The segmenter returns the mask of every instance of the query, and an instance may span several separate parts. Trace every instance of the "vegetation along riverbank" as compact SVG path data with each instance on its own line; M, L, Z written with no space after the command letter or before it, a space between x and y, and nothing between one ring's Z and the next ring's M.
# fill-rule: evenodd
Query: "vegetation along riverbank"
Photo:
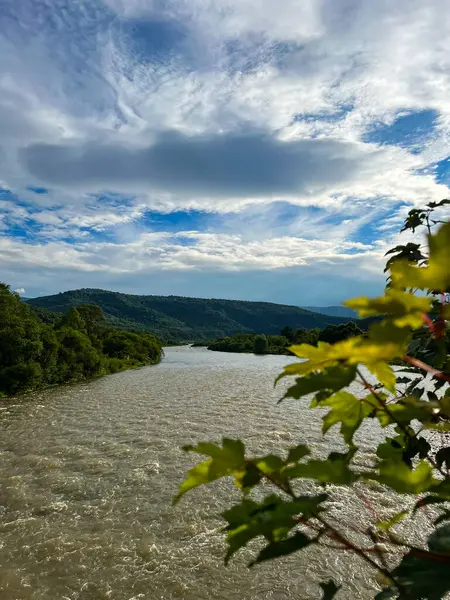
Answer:
M86 304L71 308L64 314L55 314L43 309L31 307L25 303L5 283L0 283L0 396L9 396L46 386L77 381L159 362L162 355L161 341L149 333L137 333L113 328L107 325L102 310L98 306Z
M286 327L277 335L255 334L242 333L218 339L208 344L207 346L209 350L225 352L250 353L261 354L291 354L289 347L293 344L308 343L314 345L321 341L331 343L344 340L354 336L363 334L364 330L353 322L349 322L337 325L329 325L322 329L318 328L308 329L301 328L296 330L290 327ZM198 343L193 346L205 344Z

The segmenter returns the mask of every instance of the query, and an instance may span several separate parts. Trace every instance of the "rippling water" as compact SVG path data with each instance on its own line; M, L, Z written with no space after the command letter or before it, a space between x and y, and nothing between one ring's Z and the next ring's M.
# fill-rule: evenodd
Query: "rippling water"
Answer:
M290 401L277 405L283 386L273 390L273 380L289 357L224 354L183 347L167 349L162 364L114 375L83 384L62 387L33 394L12 405L5 405L0 412L1 445L0 464L0 600L135 600L139 599L230 600L292 600L321 598L316 582L331 576L350 585L342 598L373 598L373 585L360 560L341 554L327 555L317 549L247 570L251 550L242 552L226 569L223 565L224 545L217 516L236 496L229 482L223 481L189 495L173 508L170 503L184 474L196 459L179 450L183 444L226 436L243 438L252 451L278 451L292 443L306 441L320 453L340 447L331 432L323 442L320 431L320 413L305 409L306 403ZM336 487L333 494L336 516L349 517L357 524L354 496ZM368 449L379 431L366 429L363 443ZM387 514L391 514L395 499L381 498ZM365 521L364 504L358 503L358 519ZM373 488L365 492L380 499L380 489Z

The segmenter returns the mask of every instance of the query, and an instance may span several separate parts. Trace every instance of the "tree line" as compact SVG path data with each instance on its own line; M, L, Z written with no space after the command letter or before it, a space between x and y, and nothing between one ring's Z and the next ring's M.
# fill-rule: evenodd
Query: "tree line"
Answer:
M107 327L102 309L98 306L86 304L70 308L65 314L59 315L40 309L35 309L22 302L17 294L11 291L8 285L0 282L0 396L10 396L49 385L71 382L159 362L162 352L161 342L149 333L136 333Z
M308 329L301 328L295 330L288 326L283 328L279 335L253 334L241 333L219 339L208 344L208 349L216 351L244 353L267 354L290 354L289 347L293 344L300 344L305 343L316 346L320 342L334 343L340 341L359 335L363 335L364 331L359 326L353 322L337 325L329 325L321 330L320 328Z

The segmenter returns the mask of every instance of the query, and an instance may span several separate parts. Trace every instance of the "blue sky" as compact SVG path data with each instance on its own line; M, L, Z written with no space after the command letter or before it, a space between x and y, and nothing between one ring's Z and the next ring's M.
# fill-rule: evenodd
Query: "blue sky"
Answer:
M174 294L264 300L302 305L329 305L354 295L378 293L383 285L384 252L399 240L397 231L408 209L450 196L450 16L446 0L381 2L369 0L284 0L283 10L270 0L6 0L0 5L0 278L29 297L83 287L99 287L133 293Z

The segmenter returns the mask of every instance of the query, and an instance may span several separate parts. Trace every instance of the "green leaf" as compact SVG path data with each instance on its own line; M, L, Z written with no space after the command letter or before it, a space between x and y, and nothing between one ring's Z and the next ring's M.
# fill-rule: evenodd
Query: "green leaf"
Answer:
M445 464L447 470L450 469L450 447L444 447L439 450L436 454L435 459L438 466L438 468L440 468Z
M334 424L341 423L341 433L344 439L347 444L352 444L353 436L365 418L374 410L375 406L369 401L362 400L347 392L342 391L335 394L319 405L322 407L330 407L331 409L323 418L323 433L326 433Z
M450 524L449 524L437 529L431 533L428 539L428 545L431 551L440 554L448 554L449 558L448 565L450 570Z
M433 521L434 526L436 526L441 523L450 520L450 511L446 509L444 509L444 512L438 517Z
M284 540L271 542L261 551L255 561L249 564L251 566L269 560L283 556L289 555L310 545L313 541L304 534L300 532L296 532L293 536Z
M439 410L439 405L436 403L421 401L414 397L410 396L395 403L388 404L387 407L388 412L381 410L377 412L377 417L382 427L385 427L391 424L400 423L404 425L408 425L412 421L416 419L424 423L434 419L435 415L435 410Z
M226 564L236 552L247 544L250 540L261 536L270 542L276 542L286 539L290 531L298 525L298 518L310 519L322 510L321 504L329 497L325 494L311 496L300 496L296 500L286 501L275 495L267 496L261 504L247 499L222 514L229 524L226 526L228 549L225 560Z
M384 362L397 358L401 358L405 354L411 334L411 327L396 327L390 319L384 319L386 320L372 324L369 329L370 336L371 340L377 344L382 348L385 347L385 355L381 354L380 360L384 360ZM406 371L406 369L402 369L402 373Z
M446 500L450 500L450 478L447 477L447 478L441 481L436 482L436 483L431 490L432 493L438 495Z
M286 481L287 481L285 475L281 472L285 465L285 463L279 456L273 455L267 455L267 456L260 458L254 460L254 463L261 473L270 477L274 481L278 483L283 486Z
M229 462L235 464L241 464L245 457L245 447L242 441L226 438L224 438L222 442L222 447L213 443L206 443L202 442L195 446L190 445L183 447L183 450L187 452L194 452L206 455L212 458Z
M200 443L196 446L185 446L183 449L187 452L195 452L206 455L212 458L197 465L189 471L187 477L180 485L177 496L173 499L176 504L184 494L193 489L201 485L207 484L220 478L226 476L235 475L239 486L245 470L245 448L243 443L239 440L235 440L224 438L222 447L212 443Z
M299 399L309 394L315 393L319 391L330 394L350 385L356 376L356 364L349 367L340 366L328 368L321 372L314 372L307 375L296 380L296 384L288 389L284 397L285 398L293 397L291 398Z
M450 590L450 523L432 532L428 539L428 544L431 554L421 553L413 549L404 556L400 564L391 572L395 578L405 590L404 596L410 600L442 600Z
M284 462L279 456L275 455L268 455L261 458L255 460L255 464L263 473L271 475L279 472L284 466Z
M401 460L382 460L379 466L379 474L373 478L372 474L369 478L374 479L400 493L409 494L419 494L427 491L434 486L437 482L433 477L433 472L431 467L427 461L421 461L415 470L411 469Z
M385 363L396 358L401 358L405 354L410 333L410 327L398 328L393 323L384 324L371 325L369 337L361 336L352 337L334 344L319 342L317 347L305 344L291 346L289 350L298 357L307 360L286 366L283 373L278 377L277 381L283 377L293 375L304 376L314 372L320 372L337 366L344 363L348 366L364 363L370 368L378 363Z
M392 574L405 591L404 597L410 600L442 600L450 590L450 563L444 557L442 561L432 556L420 555L414 550L412 550L404 556L400 564L393 570Z
M256 486L262 479L263 475L256 465L252 462L250 462L245 465L243 473L241 477L237 477L237 486L242 488L245 494L252 488Z
M343 485L352 483L357 477L349 468L348 461L349 463L348 455L344 454L331 453L327 460L311 460L305 463L299 464L293 467L289 467L285 469L285 475L290 478L304 478L313 479L321 483L343 484Z
M329 580L328 582L320 582L319 584L322 589L323 593L322 600L333 600L336 594L342 586L341 585L337 586L333 580Z
M378 447L376 452L377 456L381 459L401 459L406 444L405 440L405 436L402 434L393 438L386 438L384 442L380 443Z
M390 459L401 460L406 463L409 467L412 467L412 459L418 456L422 459L426 458L431 449L430 444L422 437L416 437L412 428L407 434L398 427L395 429L401 433L394 438L386 438L384 442L379 445L377 449L377 457L384 459Z
M176 504L185 493L201 485L207 484L221 477L231 474L230 470L226 468L222 471L218 470L212 459L201 463L189 470L186 479L181 484L177 495L174 499L174 504Z
M398 592L392 588L386 588L383 590L375 596L374 600L390 600L393 598L398 598Z
M389 531L392 527L398 523L410 513L407 510L399 512L390 519L387 521L379 521L376 523L377 527L385 531Z
M301 444L297 446L290 449L288 454L287 463L295 463L299 461L306 456L310 454L310 449L305 445Z

